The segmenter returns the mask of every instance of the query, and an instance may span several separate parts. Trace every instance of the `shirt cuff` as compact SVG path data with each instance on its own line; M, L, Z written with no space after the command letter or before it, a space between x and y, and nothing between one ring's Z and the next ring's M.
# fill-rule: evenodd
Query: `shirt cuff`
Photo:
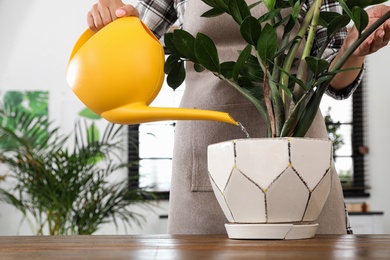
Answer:
M362 67L359 72L358 76L356 78L350 85L343 89L338 91L336 91L329 87L328 88L326 91L327 95L328 95L333 98L339 100L345 99L351 96L356 89L361 83L363 79L365 68L365 63L363 63Z
M362 67L359 72L358 76L356 78L350 85L343 89L338 91L333 90L331 87L327 87L326 94L331 97L337 100L341 100L346 99L351 96L356 89L361 83L363 79L365 68L365 64L363 61ZM338 49L328 48L324 53L323 58L329 62L330 64L337 54Z

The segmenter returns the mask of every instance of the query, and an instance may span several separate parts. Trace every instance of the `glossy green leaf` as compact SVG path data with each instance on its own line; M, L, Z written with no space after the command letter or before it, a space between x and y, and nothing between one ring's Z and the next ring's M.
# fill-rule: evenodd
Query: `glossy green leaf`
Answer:
M352 12L348 5L347 4L344 0L338 0L339 3L343 10L343 12L345 12L352 20Z
M248 16L250 17L245 18L241 25L240 30L240 32L244 40L248 42L250 44L256 46L261 30L261 25L259 21L254 17L252 16Z
M264 112L266 111L265 104L264 106L263 99L264 97L263 88L252 83L248 78L242 77L238 80L238 82L239 86L248 94L252 96L258 101L258 105L262 107L263 107Z
M213 0L215 5L219 8L223 10L227 13L230 14L229 5L228 7L229 3L229 0Z
M240 25L242 24L243 20L249 16L251 16L250 10L248 6L245 1L246 0L230 0L229 3L229 8L231 15L236 22Z
M288 21L291 16L292 15L287 15L286 17L282 17L284 18L278 21L278 22L273 24L273 27L276 28L280 27L284 27L285 25Z
M203 0L201 1L208 5L212 7L217 7L217 6L214 0Z
M205 68L201 65L197 63L194 63L194 70L197 72L201 72L205 70Z
M261 16L259 16L261 17L257 20L261 23L272 20L274 18L280 14L281 9L277 8L279 9L274 9L266 13Z
M327 28L328 26L333 20L342 15L343 14L341 14L337 12L330 12L326 11L328 12L320 12L320 15L319 24L324 27Z
M275 6L276 0L263 0L263 2L269 11L273 10Z
M175 66L180 60L181 59L177 56L173 54L171 55L169 55L166 60L164 66L164 72L165 74L169 74Z
M261 4L261 1L259 1L261 0L257 1L249 5L249 8L250 10Z
M194 52L194 48L195 38L188 32L184 30L175 30L173 33L173 41L176 48L182 55L183 56L194 62L198 62Z
M260 66L256 57L252 55L250 57L244 65L240 73L242 76L247 78L253 82L255 82L262 83L264 79L264 74Z
M305 58L305 59L308 69L314 73L314 75L318 75L323 72L323 71L329 67L329 63L326 60L315 57L309 56Z
M355 7L360 7L364 8L367 7L372 4L373 1L371 0L347 0L346 2L348 6L349 6L351 10Z
M249 58L251 54L252 48L252 46L248 44L240 54L234 67L232 76L235 81L237 81L239 74L242 68L245 63Z
M260 36L257 43L257 48L259 56L263 62L267 62L273 59L277 50L277 35L276 31L271 25L267 24L266 24L260 34Z
M351 19L350 18L348 15L341 15L332 20L328 26L327 31L327 33L328 37L329 37L341 29L348 25Z
M369 18L368 15L365 10L360 7L354 7L352 10L352 19L360 35L362 32L367 26L369 22Z
M347 0L346 3L348 7L352 10L354 7L358 7L365 8L371 5L373 5L385 2L386 1L380 0L379 1L373 0Z
M276 0L275 3L275 8L289 8L293 6L295 2L299 1L297 0ZM301 1L302 3L302 0L298 0Z
M182 56L180 52L176 49L173 39L173 33L165 33L164 36L164 44L167 50L172 53L176 55L177 56L181 57Z
M224 62L220 64L220 67L221 73L225 78L229 79L233 78L233 69L236 63L231 61L229 62Z
M172 88L174 90L176 89L184 82L186 74L184 64L184 62L183 61L175 63L168 75L166 79L168 86Z
M285 26L284 25L283 39L284 37L284 36L288 34L295 26L297 22L295 19L290 16Z
M311 85L310 84L306 84L301 80L290 74L289 77L289 78L291 81L292 82L290 84L294 83L299 85L302 89L306 90L306 91L310 89Z
M220 68L218 54L217 49L214 43L211 38L210 39L207 35L200 33L198 33L195 39L195 47L194 45L195 54L199 63L207 69L213 72L219 72Z
M292 9L291 16L296 22L298 18L301 10L301 3L300 1L296 1L293 6Z
M202 17L206 17L206 18L218 16L225 13L224 12L222 9L218 8L213 8L205 12L200 16Z

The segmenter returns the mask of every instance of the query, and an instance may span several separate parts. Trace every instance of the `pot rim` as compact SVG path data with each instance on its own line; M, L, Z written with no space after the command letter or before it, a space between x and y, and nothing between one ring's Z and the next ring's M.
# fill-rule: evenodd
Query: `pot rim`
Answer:
M210 144L207 146L212 146L226 143L230 143L232 142L234 143L246 141L255 141L276 140L274 141L281 140L308 140L315 141L328 142L332 142L329 138L313 137L276 137L272 138L240 138L227 140L215 143Z

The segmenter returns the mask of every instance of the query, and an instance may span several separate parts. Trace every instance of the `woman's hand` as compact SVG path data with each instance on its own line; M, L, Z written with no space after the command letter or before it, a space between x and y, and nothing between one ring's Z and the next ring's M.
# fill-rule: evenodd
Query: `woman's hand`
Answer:
M390 39L390 20L388 20L384 23L363 42L354 53L353 55L363 57L367 55L371 54L377 51L383 47L387 45ZM372 24L387 12L390 11L390 7L383 5L378 5L368 9L367 11L369 18L369 22L368 26L372 25ZM345 41L346 47L348 47L353 41L357 39L358 33L354 26L350 31Z
M390 20L387 20L360 45L346 62L343 67L343 69L352 68L358 68L362 67L365 57L366 56L375 52L387 45L390 39ZM331 83L331 88L338 92L353 82L359 74L359 70L355 69L337 74L334 78ZM342 45L341 48L332 63L333 64L339 60L342 55L351 45L358 37L358 31L354 26L349 32ZM368 9L367 11L369 18L369 26L382 16L388 11L390 10L390 7L383 5L378 5Z
M108 24L118 18L128 16L135 16L139 17L139 14L137 10L134 6L125 4L120 0L98 0L98 2L93 5L87 16L87 23L89 27L92 31L96 32L101 29Z

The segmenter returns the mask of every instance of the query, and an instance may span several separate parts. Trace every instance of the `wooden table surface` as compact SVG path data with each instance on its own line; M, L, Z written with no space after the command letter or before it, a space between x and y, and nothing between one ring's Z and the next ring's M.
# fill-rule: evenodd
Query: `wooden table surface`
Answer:
M230 259L293 259L297 260L306 259L390 259L390 235L318 235L314 238L302 240L229 240L226 236L206 235L135 235L97 236L8 236L0 237L0 260L26 259L30 260L41 259L114 259L118 260L125 259L193 259L200 260L219 259L223 260Z

